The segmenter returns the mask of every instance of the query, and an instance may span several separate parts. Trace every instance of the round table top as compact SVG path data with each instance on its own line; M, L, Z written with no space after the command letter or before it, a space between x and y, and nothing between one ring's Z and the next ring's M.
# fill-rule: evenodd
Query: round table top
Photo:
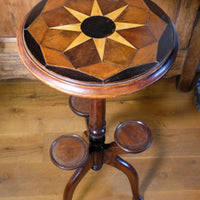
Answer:
M40 80L52 87L60 91L76 96L90 98L107 98L131 93L139 90L153 83L163 76L168 71L175 59L178 47L178 42L176 30L173 24L167 15L155 4L149 0L47 0L43 0L33 8L31 12L27 15L18 32L18 47L21 58L28 69Z

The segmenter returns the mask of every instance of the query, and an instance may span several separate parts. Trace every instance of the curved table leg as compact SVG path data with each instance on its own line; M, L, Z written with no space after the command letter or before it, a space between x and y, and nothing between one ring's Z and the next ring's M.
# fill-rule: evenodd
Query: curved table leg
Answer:
M66 186L63 197L63 200L72 200L73 195L76 188L81 180L87 173L92 167L93 164L92 159L92 155L90 154L88 158L88 159L85 164L82 165L82 166L77 169L70 179Z
M143 199L139 194L139 182L137 173L135 169L130 164L114 154L110 152L109 152L106 157L105 163L114 167L118 169L123 172L127 176L130 183L132 192L133 194L134 200L143 200Z

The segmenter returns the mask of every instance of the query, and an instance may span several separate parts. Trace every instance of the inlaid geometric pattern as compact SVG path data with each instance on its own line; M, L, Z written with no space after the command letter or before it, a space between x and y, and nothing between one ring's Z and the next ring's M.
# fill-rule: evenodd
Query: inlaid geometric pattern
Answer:
M79 81L82 73L85 82L87 75L92 80L98 80L103 82L120 73L120 77L123 76L123 71L125 71L124 75L126 80L129 68L134 75L134 65L138 74L138 66L142 68L149 63L158 63L157 58L159 41L165 30L167 25L162 19L150 10L143 0L54 0L47 0L46 4L39 16L27 27L27 31L31 34L40 49L46 64L45 68L70 78L73 72L73 79L76 79L76 72ZM26 41L28 47L31 45L29 41ZM70 71L69 75L66 73ZM139 70L142 72L145 70Z

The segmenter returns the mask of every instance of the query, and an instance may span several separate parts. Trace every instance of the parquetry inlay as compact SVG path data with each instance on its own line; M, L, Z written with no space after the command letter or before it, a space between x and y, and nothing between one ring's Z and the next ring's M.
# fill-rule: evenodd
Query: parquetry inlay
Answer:
M155 30L151 30L152 26L157 28L158 30L160 25L163 29L158 31L159 33L164 31L163 28L167 24L158 17L154 19L154 26L148 21L151 12L143 1L139 0L140 3L136 6L129 1L121 0L119 5L113 0L116 10L104 11L100 5L103 5L101 0L88 0L87 5L93 5L83 13L84 8L80 10L81 5L77 4L78 8L76 10L76 3L65 2L61 0L65 3L57 9L58 10L65 9L67 14L61 14L64 16L69 16L69 18L74 19L78 22L68 22L64 24L62 22L56 26L47 26L49 24L49 20L55 20L51 16L51 11L54 18L56 15L56 10L50 10L48 3L39 17L43 17L44 21L47 27L46 33L42 26L40 38L38 41L38 31L33 31L34 27L39 28L39 21L35 20L28 28L28 30L43 49L50 48L51 50L42 51L44 55L44 58L48 58L48 64L49 62L49 56L44 54L48 52L54 53L58 56L58 49L62 55L62 63L59 63L59 59L52 59L53 63L57 61L54 65L63 68L67 68L77 70L81 69L81 71L97 78L103 80L117 73L121 70L131 67L133 63L139 64L137 53L144 52L139 50L144 48L148 45L148 51L153 51L152 55L154 55L151 61L156 61L155 55L158 53L156 48L151 48L151 44L159 41L158 35L154 36ZM115 25L115 29L113 33L103 38L93 38L86 35L81 28L81 24L88 18L93 17L94 16L99 16L106 17L113 21ZM138 33L137 29L139 30L140 36L139 38L147 38L147 34L151 34L148 37L148 43L143 42L141 45L133 45L139 43L136 41L132 41L132 37L138 39L137 35L132 35L131 31L136 34ZM80 60L80 57L76 61L76 52L83 59L89 60L88 56L91 56L93 65L94 65L94 71L90 62L89 62L88 66ZM86 52L85 42L86 43L91 45L87 48L97 48L93 50L98 56L92 56L92 49L90 49ZM138 21L138 23L132 20L134 14L136 18L141 15L142 19L142 23ZM55 41L54 43L48 36L52 36L52 38L58 42L59 46L54 48ZM122 50L117 51L121 53L121 55L117 55L116 51L117 45ZM51 31L56 31L60 31L56 39L56 35ZM75 37L73 41L71 36L67 39L70 32ZM105 66L109 68L109 73L106 74ZM112 48L114 45L115 51L111 49L105 49L108 48ZM131 14L131 10L135 10L135 12ZM120 56L116 59L112 56ZM69 66L63 63L70 63ZM104 67L103 72L100 66ZM48 17L48 22L44 19ZM84 51L80 48L80 47L84 47ZM71 56L71 51L75 55ZM137 62L134 62L134 58L136 58ZM85 71L84 68L90 69ZM105 45L109 43L113 45ZM159 26L156 27L156 22ZM60 13L59 17L61 17ZM144 27L144 29L140 28Z

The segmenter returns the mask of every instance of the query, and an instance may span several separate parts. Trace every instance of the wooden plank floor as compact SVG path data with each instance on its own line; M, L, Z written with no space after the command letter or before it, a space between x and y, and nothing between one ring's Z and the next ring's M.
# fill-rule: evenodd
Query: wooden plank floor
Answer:
M36 81L18 80L0 82L0 200L61 200L63 191L66 183L73 171L64 171L57 168L50 162L49 155L49 148L53 140L57 137L64 134L75 134L84 135L83 133L86 129L86 125L84 119L77 116L68 108L68 96L60 93ZM189 93L181 93L175 90L174 79L163 79L152 86L136 94L118 98L107 101L107 142L112 141L115 128L121 122L128 120L140 120L147 124L151 129L153 134L153 142L151 147L145 152L134 155L125 155L122 157L135 166L138 172L140 180L140 191L146 200L200 200L200 115L195 106L193 92ZM130 187L126 178L120 171L105 165L101 171L97 172L92 171L83 179L75 193L74 200L98 200L102 199L109 200L131 200L131 194Z

